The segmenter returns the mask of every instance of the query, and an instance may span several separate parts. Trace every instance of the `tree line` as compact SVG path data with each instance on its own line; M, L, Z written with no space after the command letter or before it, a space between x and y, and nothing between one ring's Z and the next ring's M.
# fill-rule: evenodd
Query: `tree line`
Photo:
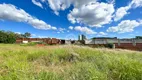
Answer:
M15 32L9 31L0 30L0 43L15 43L17 38L27 38L31 37L31 34L27 32L23 34L13 33Z
M142 39L142 36L136 36L136 39Z

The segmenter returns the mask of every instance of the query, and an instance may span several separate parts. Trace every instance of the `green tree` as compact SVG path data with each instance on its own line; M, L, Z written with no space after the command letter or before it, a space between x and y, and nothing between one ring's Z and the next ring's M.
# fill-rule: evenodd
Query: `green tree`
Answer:
M7 38L6 43L15 43L16 41L16 36L14 32L8 31L7 33L6 31Z
M27 38L31 37L31 33L26 32L23 36L26 38Z
M27 33L22 34L18 34L10 31L6 31L0 30L0 43L15 43L17 38L27 38L31 37L31 33L25 32Z
M142 36L136 36L136 39L142 39Z
M15 43L16 41L16 36L14 32L9 31L5 32L7 31L0 31L0 43Z
M0 31L0 43L2 43L6 42L7 36L5 32L4 31Z
M21 38L22 38L21 34L19 34L15 33L15 35L16 39Z

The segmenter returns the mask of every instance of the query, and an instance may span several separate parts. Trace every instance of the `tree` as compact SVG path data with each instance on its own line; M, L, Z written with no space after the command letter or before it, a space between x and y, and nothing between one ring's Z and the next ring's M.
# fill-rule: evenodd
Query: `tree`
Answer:
M142 36L136 36L136 39L142 39Z
M18 34L10 31L6 31L0 30L0 43L15 43L17 38L27 38L31 37L31 34L27 32L23 34Z
M31 33L26 32L23 36L26 38L27 38L31 37Z
M6 42L7 36L5 32L4 31L0 31L0 43L2 43Z
M16 41L16 37L14 32L9 31L5 32L7 31L0 31L0 43L15 43Z
M20 38L24 38L20 35L22 34L15 33L15 35L16 39Z
M14 32L8 31L7 34L7 38L6 43L15 43L16 41L16 36Z
M21 34L16 34L16 37L19 38L27 38L31 37L31 33L25 32L27 33Z

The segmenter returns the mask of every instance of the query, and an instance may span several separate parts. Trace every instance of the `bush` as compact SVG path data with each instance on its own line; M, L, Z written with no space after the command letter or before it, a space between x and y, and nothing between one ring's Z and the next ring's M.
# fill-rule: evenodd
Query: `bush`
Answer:
M38 44L37 42L30 42L26 44L21 44L21 46L34 46Z
M104 46L108 48L113 48L113 43L109 43Z
M14 32L6 31L8 32L2 31L0 31L0 43L15 43L16 41L16 36Z

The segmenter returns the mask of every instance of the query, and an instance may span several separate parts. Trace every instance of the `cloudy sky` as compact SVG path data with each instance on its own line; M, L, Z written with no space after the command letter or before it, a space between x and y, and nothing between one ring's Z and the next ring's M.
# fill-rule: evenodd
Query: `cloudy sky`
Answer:
M77 39L77 38L79 34L83 34L87 36L88 38L95 37L116 37L122 38L140 36L142 35L142 0L0 0L0 30L9 30L17 33L21 33L30 32L32 35L32 37L53 37L67 39L65 38L70 38Z

